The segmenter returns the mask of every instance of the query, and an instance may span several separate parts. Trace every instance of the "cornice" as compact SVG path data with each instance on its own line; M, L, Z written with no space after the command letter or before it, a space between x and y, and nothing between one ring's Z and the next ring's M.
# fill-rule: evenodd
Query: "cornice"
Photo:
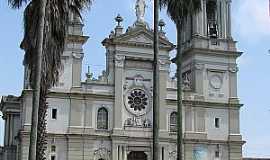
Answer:
M47 98L56 98L69 99L73 98L71 99L92 99L90 98L98 99L102 99L102 100L106 99L113 100L114 102L114 98L115 98L113 94L98 94L83 92L57 92L53 91L51 92L50 92Z
M85 44L89 38L89 36L75 35L70 35L72 34L68 35L67 40L69 42L75 42Z
M190 106L194 107L211 108L218 108L222 109L227 108L235 109L239 109L244 105L242 104L235 104L229 103L215 102L199 101L187 100L183 100L183 103L184 107ZM167 104L175 105L177 104L177 100L167 99L166 98Z
M190 48L185 50L184 51L183 56L186 56L192 54L200 54L216 56L231 57L235 57L235 58L239 57L244 53L242 52L236 51L220 50L215 49L201 48Z

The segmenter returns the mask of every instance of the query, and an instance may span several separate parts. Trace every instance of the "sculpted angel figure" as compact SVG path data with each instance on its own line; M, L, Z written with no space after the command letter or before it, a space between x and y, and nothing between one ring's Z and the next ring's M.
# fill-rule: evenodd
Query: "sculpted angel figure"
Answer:
M139 22L144 22L144 18L145 12L146 4L145 0L137 0L136 3L136 7L135 5L137 20Z

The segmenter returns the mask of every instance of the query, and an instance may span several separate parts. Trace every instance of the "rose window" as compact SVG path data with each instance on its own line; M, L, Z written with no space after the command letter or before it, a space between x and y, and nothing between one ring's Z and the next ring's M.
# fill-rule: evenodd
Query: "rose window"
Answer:
M126 96L126 106L128 110L129 111L134 114L138 115L142 115L145 114L148 108L149 104L149 97L147 93L144 90L140 89L133 89L129 91Z

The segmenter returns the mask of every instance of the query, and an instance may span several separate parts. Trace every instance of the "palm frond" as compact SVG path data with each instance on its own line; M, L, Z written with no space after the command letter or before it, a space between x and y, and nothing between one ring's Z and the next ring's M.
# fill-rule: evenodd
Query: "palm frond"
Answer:
M8 4L12 7L10 8L18 9L22 7L24 3L27 4L29 0L8 0Z
M85 8L89 8L92 2L91 0L47 0L45 16L45 24L43 34L42 64L41 79L41 87L40 102L38 114L39 119L38 120L37 159L42 160L46 160L46 146L47 142L46 137L47 137L46 128L46 118L47 108L46 97L49 89L57 83L62 66L61 63L61 57L64 51L65 46L66 42L67 32L69 22L68 22L70 14L74 14L77 16L81 17L81 11ZM34 86L35 78L34 74L36 69L37 54L37 42L38 36L37 32L39 19L39 5L37 5L37 1L31 1L27 6L24 12L24 38L21 44L21 48L25 50L25 57L24 64L29 68L30 72L30 76L29 80L32 87ZM16 2L13 6L20 6L22 3Z
M161 7L166 8L167 8L167 12L169 16L176 24L183 20L184 20L190 15L194 14L201 10L201 0L160 0Z

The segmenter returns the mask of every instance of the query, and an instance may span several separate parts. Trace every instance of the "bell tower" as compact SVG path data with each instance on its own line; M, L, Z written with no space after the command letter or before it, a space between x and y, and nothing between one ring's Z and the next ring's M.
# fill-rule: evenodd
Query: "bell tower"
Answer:
M208 99L212 101L221 101L225 102L229 99L237 99L237 83L236 74L238 70L236 60L242 53L237 51L236 45L236 41L233 40L231 33L231 16L230 12L231 4L231 0L202 0L201 11L196 15L188 17L187 22L183 28L182 41L183 61L184 77L191 78L191 89L195 91L198 95L200 97ZM197 70L201 71L205 70L205 74L203 74ZM208 77L209 83L205 81Z
M192 37L195 36L203 36L211 38L226 39L232 39L231 30L231 0L201 0L201 11L197 14L188 18L188 22L185 27L184 30L185 30L185 34L183 35L184 41L188 41L194 38Z
M186 157L195 156L202 150L208 150L208 157L218 159L240 160L242 157L242 146L244 142L240 133L239 124L239 111L241 107L237 93L237 75L238 69L236 61L242 53L237 51L236 44L231 34L231 0L201 0L201 11L195 15L188 17L187 21L184 25L182 35L182 48L183 60L182 67L183 83L187 90L193 94L194 101L205 104L198 106L195 104L190 107L186 106L185 114L191 116L186 116L186 120L193 122L185 125L185 140L194 139L192 132L196 134L198 139L210 142L207 146L200 144L185 144L186 152L185 150ZM194 150L188 150L192 148ZM191 156L189 153L193 153Z

